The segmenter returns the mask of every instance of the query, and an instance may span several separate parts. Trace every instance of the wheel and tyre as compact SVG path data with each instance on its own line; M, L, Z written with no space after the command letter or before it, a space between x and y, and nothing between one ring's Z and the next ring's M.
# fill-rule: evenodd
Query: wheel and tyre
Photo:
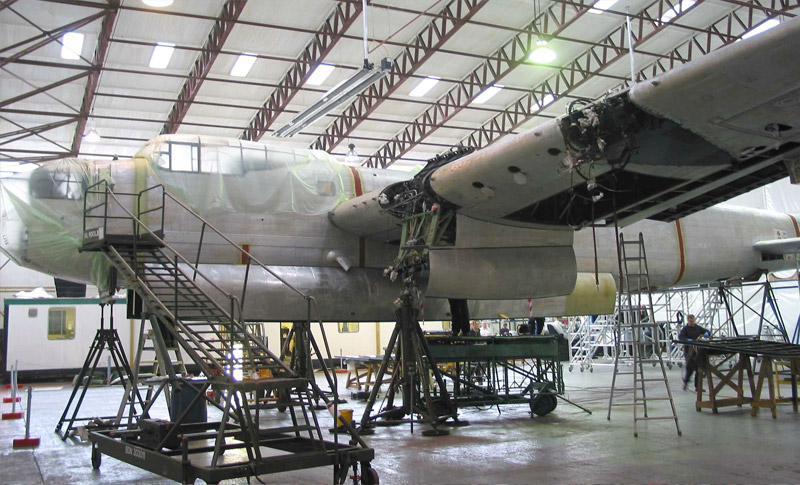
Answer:
M102 455L99 451L98 447L93 444L91 454L91 464L94 469L99 469L101 465L102 461Z
M557 399L555 395L551 394L538 394L530 399L530 408L532 413L538 416L545 416L554 410L557 405Z
M277 407L278 411L284 413L287 409L289 401L289 394L287 390L283 389L277 389L277 401L278 405Z
M362 485L379 485L379 477L378 473L375 469L368 465L364 466L362 465L361 481Z

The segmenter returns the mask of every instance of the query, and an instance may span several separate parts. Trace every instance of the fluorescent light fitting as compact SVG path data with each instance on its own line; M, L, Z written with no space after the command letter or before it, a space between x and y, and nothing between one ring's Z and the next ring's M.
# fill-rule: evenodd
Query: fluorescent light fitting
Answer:
M428 76L419 82L409 94L409 96L414 97L419 97L423 96L428 93L429 90L439 82L440 78L433 76Z
M542 108L550 104L555 101L555 98L553 94L548 94L541 98L542 99L538 102L533 102L532 105L532 109L537 110Z
M684 12L691 8L696 2L696 0L683 0L679 4L672 8L662 15L660 21L664 23L669 22L679 14Z
M172 5L173 1L174 0L142 0L142 3L148 6L152 7L161 8L166 7Z
M780 24L780 20L772 18L765 21L760 24L749 31L742 35L742 39L747 39L754 36L758 35L770 29L775 27Z
M504 87L501 85L493 85L488 87L484 90L473 100L473 104L483 104L497 94Z
M66 32L61 39L61 47L60 54L61 58L75 60L80 59L80 57L84 40L84 34L76 32Z
M321 85L333 71L335 68L335 66L328 64L320 63L314 70L311 74L305 84L312 85Z
M163 42L158 42L154 48L149 63L149 67L156 69L165 69L168 65L174 51L175 44Z
M555 51L549 48L545 47L538 47L532 51L529 55L529 61L536 63L545 64L553 61L556 59L557 55Z
M365 59L363 67L351 77L343 81L324 94L320 99L297 115L287 124L273 132L273 136L282 137L291 137L338 106L348 101L388 74L392 67L392 60L384 57L379 68L375 67Z
M253 66L257 58L257 55L252 53L241 53L238 57L233 67L230 72L230 75L236 77L245 77L249 72Z
M599 0L593 4L593 8L589 10L589 13L600 14L615 4L619 0Z

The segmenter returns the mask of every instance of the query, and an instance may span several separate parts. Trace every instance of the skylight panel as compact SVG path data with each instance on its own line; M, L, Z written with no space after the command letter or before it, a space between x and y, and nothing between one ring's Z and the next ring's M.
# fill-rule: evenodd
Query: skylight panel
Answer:
M60 54L61 58L75 60L80 59L80 57L84 40L84 34L76 32L66 32L61 39L61 49Z
M477 96L473 102L473 104L483 104L497 94L504 87L501 85L493 85L488 87L482 92Z
M163 69L167 68L173 53L175 44L163 42L158 42L154 48L149 63L149 67L156 69Z
M669 22L679 14L684 12L691 8L696 2L696 0L683 0L679 4L672 8L662 15L660 21L664 23Z
M589 10L589 13L600 14L615 4L619 0L599 0L593 4L593 8Z
M36 169L39 165L35 163L3 162L5 163L0 163L0 178L7 178L12 176L18 173L22 173L31 171Z
M744 34L741 39L747 39L754 36L758 35L770 29L775 27L781 23L778 19L768 19Z
M306 82L306 84L311 85L321 85L334 70L335 66L329 64L321 63L314 70Z
M257 58L257 55L252 53L241 53L238 57L233 67L230 72L230 75L236 77L245 77L249 72L253 66Z
M409 94L409 96L414 97L420 97L426 94L437 84L440 79L441 78L433 76L429 76L419 82L416 86Z
M145 5L153 7L160 8L166 7L172 5L173 1L174 0L142 0L142 1Z
M555 98L553 94L547 94L538 102L533 102L531 106L532 110L537 110L542 108L554 102Z

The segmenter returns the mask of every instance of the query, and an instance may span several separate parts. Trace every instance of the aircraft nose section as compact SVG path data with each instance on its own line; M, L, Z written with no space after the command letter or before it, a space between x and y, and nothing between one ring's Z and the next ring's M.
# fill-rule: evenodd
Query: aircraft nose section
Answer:
M11 194L5 180L0 179L0 251L18 264L25 260L26 246L26 229L13 205L11 201Z

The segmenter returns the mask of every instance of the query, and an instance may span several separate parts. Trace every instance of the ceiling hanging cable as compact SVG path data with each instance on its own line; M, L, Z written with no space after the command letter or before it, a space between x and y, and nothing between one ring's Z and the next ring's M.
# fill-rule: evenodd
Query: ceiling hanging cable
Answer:
M362 10L363 32L363 55L365 62L369 55L368 44L368 34L367 5L367 0L362 0Z
M389 41L397 34L406 28L418 19L429 12L432 9L441 3L444 0L437 0L436 2L423 11L419 12L415 17L410 20L400 28L393 32L385 39L377 43L368 53L371 53ZM366 5L366 0L363 0L364 4ZM365 47L366 45L366 38L365 40ZM365 58L366 56L366 49L365 51ZM364 7L366 10L366 6ZM366 33L366 26L365 31Z
M635 64L633 35L631 26L631 22L630 7L626 7L626 16L627 36L630 61L631 81L632 85L637 83L637 74Z

